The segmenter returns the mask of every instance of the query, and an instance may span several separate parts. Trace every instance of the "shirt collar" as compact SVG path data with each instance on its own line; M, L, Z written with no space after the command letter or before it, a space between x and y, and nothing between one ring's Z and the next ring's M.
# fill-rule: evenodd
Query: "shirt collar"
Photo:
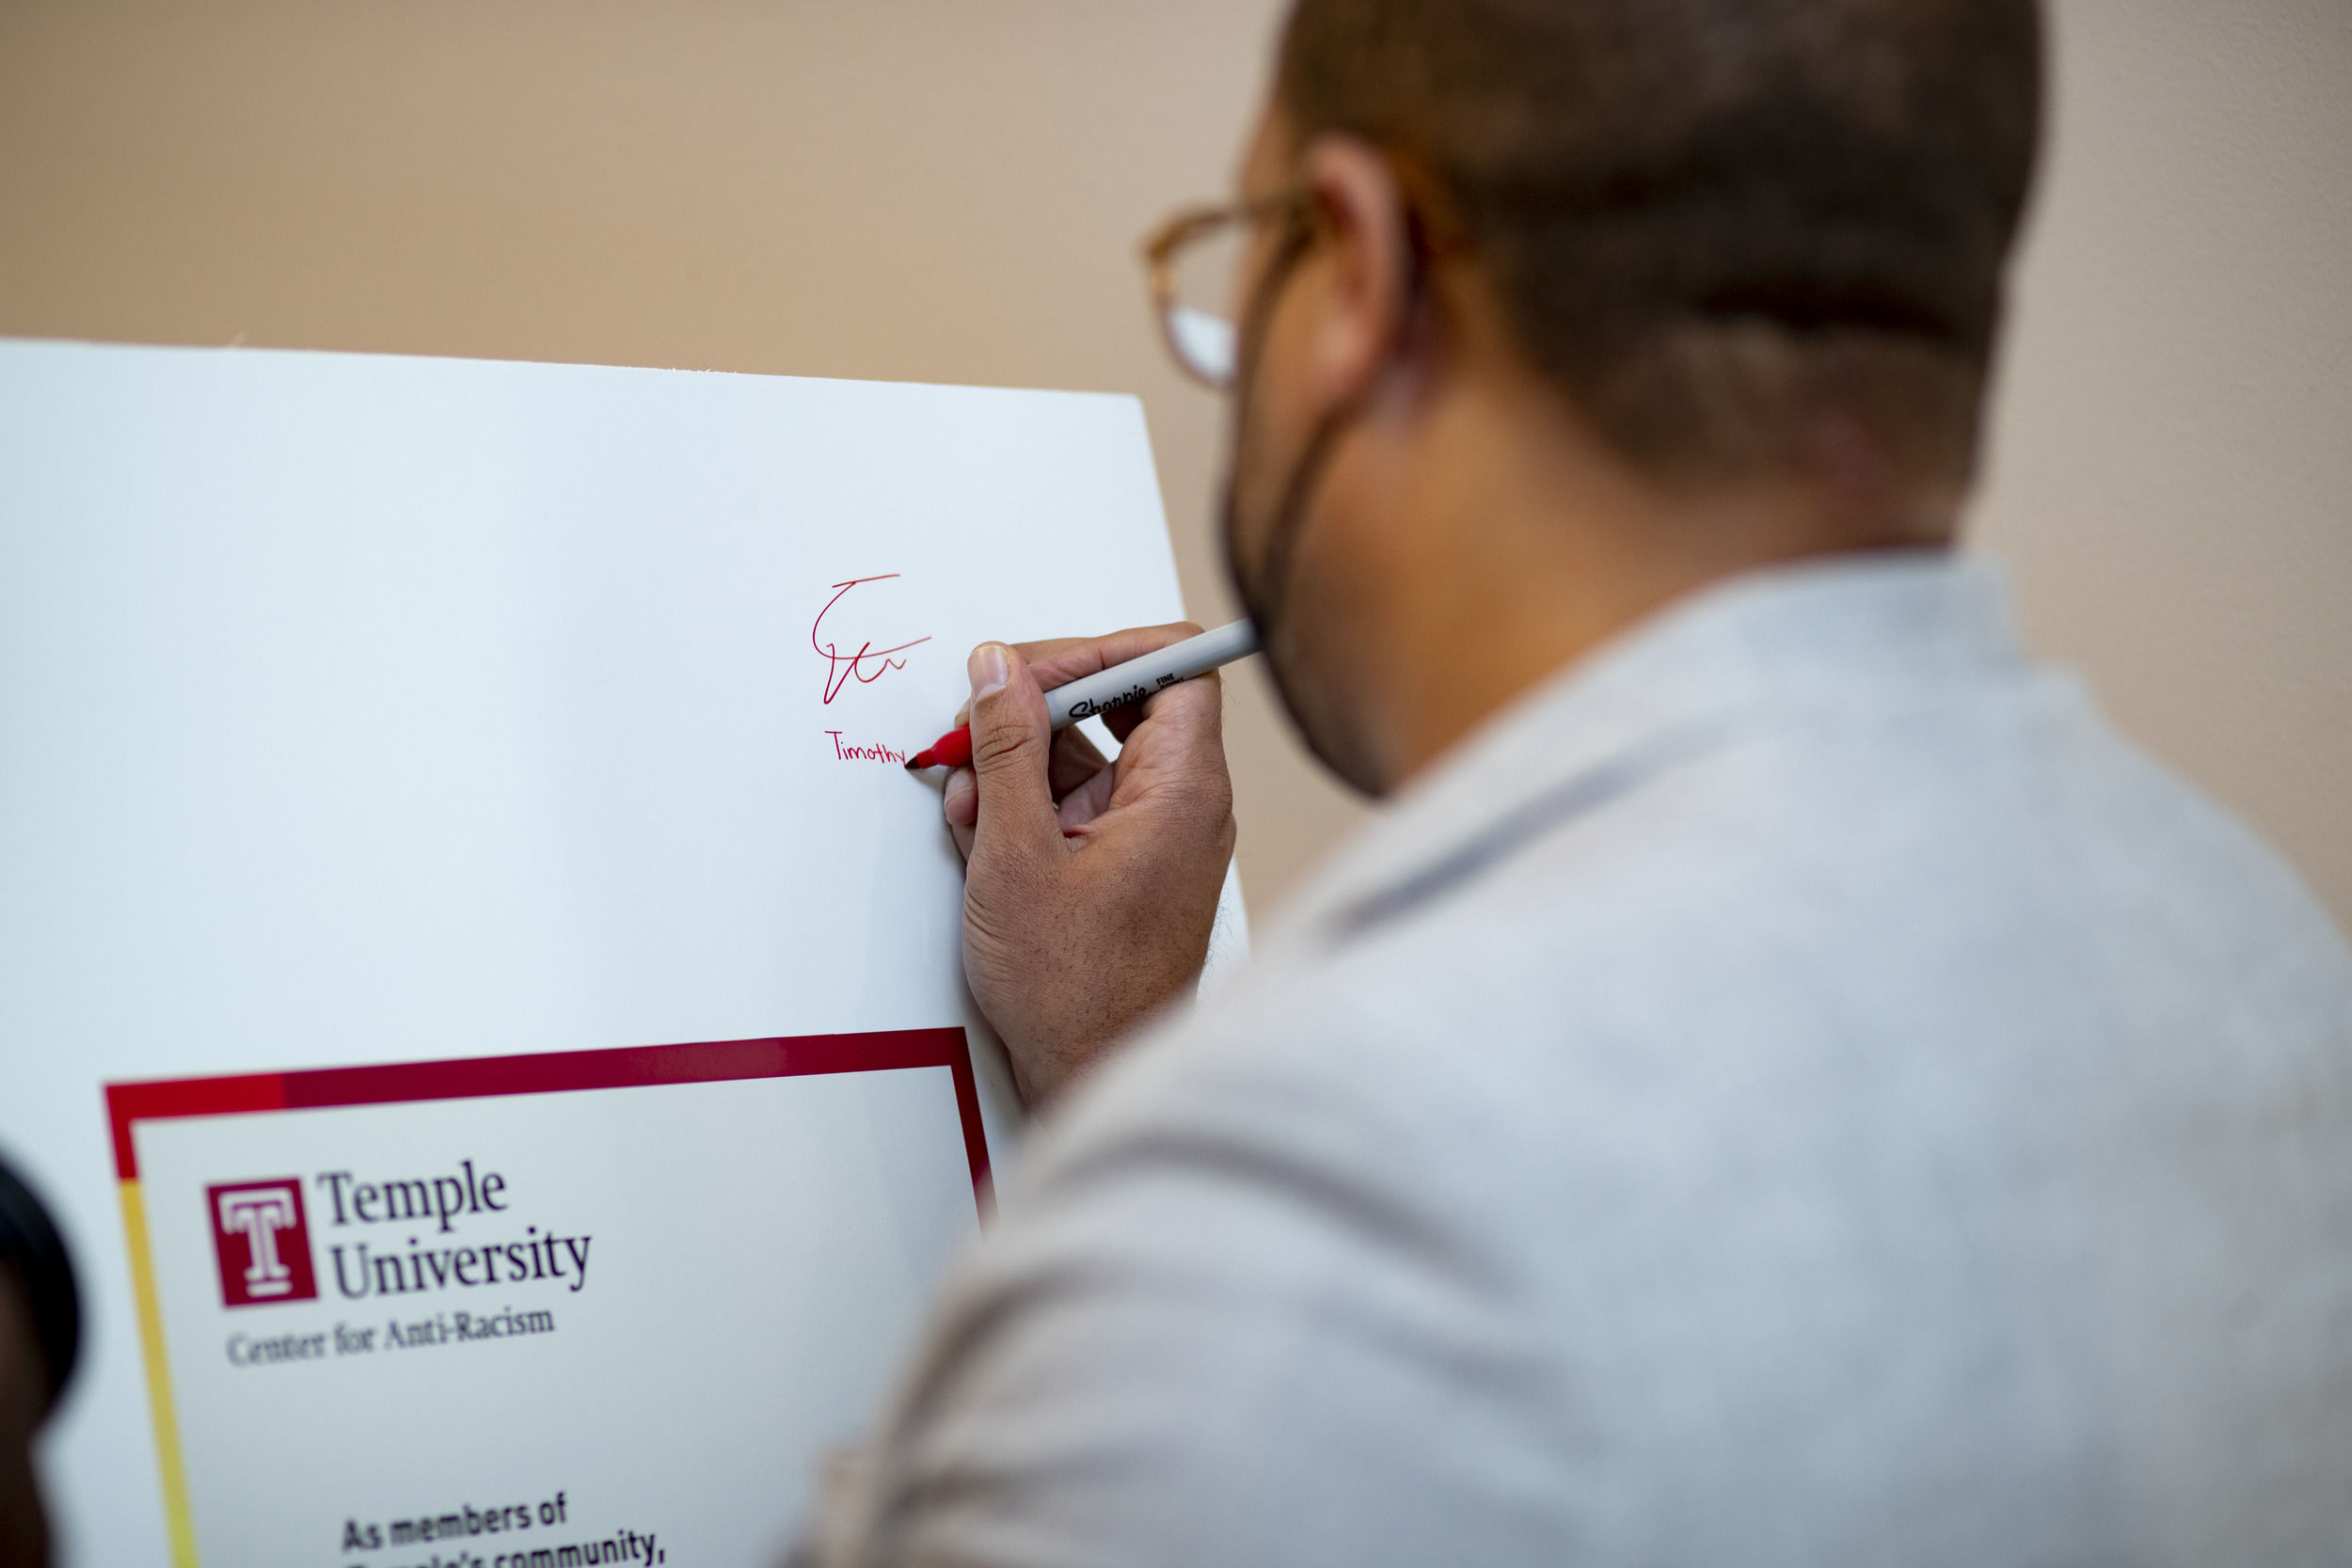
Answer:
M1747 573L1682 598L1508 704L1386 803L1366 831L1309 883L1269 935L1270 947L1296 939L1337 940L1416 892L1475 871L1526 840L1746 732L1824 704L2021 672L2025 666L2002 574L1991 563L1941 550L1892 550L1829 557Z

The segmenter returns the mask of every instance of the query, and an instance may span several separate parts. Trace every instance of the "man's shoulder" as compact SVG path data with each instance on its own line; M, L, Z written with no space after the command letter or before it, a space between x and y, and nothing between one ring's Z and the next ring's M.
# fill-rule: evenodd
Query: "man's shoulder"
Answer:
M1725 996L1825 994L1873 977L1904 977L1911 1012L1973 993L2031 1006L2029 991L2002 982L2076 965L2082 986L2135 986L2154 967L2244 999L2248 987L2284 978L2280 954L2299 955L2304 984L2341 983L2344 938L2291 867L2241 821L2115 731L2072 680L2042 676L1927 701L1799 711L1670 761L1598 804L1470 847L1462 877L1406 873L1395 880L1430 891L1362 901L1374 916L1330 920L1331 940L1278 953L1263 995L1368 998L1379 1017L1412 1016L1443 1029L1496 1005L1569 1027L1605 1027L1628 1010L1674 1028Z
M1043 1132L968 1284L960 1321L1032 1324L1028 1358L1063 1389L1075 1345L1097 1334L1104 1412L1159 1412L1151 1473L1216 1471L1221 1486L1334 1487L1385 1528L1389 1495L1455 1499L1468 1522L1537 1497L1529 1537L1559 1540L1590 1464L1639 1478L1644 1538L1721 1555L1700 1521L1721 1512L1769 1518L1797 1497L1835 1516L1900 1505L1907 1531L1957 1541L2042 1508L2053 1530L2102 1530L2098 1486L2159 1499L2195 1483L2252 1518L2299 1465L2340 1493L2344 1418L2300 1390L2342 1386L2347 1275L2332 1244L2352 1219L2352 960L2318 909L2259 843L2063 701L2010 694L1973 708L1836 716L1693 757L1375 920L1291 931L1215 1000L1122 1053ZM2156 1409L2198 1431L2277 1436L2168 1445L2133 1423ZM1442 1428L1477 1462L1451 1467L1418 1433Z
M1907 1101L1922 1075L1963 1074L1984 1116L2023 1115L2094 1064L2195 1094L2215 1050L2270 1058L2288 1075L2324 1069L2352 1044L2352 958L2325 913L2276 855L2233 818L2115 735L2070 687L2044 683L1981 702L1833 717L1749 737L1664 770L1596 812L1550 827L1434 895L1341 934L1292 931L1224 995L1142 1047L1110 1075L1092 1136L1136 1122L1197 1124L1290 1145L1309 1127L1364 1169L1422 1158L1478 1176L1511 1162L1634 1162L1651 1171L1677 1148L1704 1160L1762 1093L1862 1121ZM1675 1136L1627 1141L1626 1129L1656 1125Z

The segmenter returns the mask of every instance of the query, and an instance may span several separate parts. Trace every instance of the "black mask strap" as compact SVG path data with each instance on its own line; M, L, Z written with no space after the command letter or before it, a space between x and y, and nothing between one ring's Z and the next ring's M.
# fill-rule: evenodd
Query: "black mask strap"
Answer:
M1261 568L1254 582L1244 578L1233 556L1235 497L1233 476L1229 472L1222 531L1228 574L1267 648L1275 645L1308 506L1341 436L1369 405L1370 386L1327 413L1311 433L1305 451L1280 489L1261 553ZM1292 270L1305 254L1311 230L1306 223L1295 218L1284 244L1255 293L1244 317L1234 393L1234 418L1231 444L1236 465L1270 316ZM1412 238L1412 276L1403 307L1408 324L1419 300L1425 272L1419 237L1408 221L1408 238ZM1283 688L1280 660L1270 657L1265 662L1295 721L1301 717L1290 692Z

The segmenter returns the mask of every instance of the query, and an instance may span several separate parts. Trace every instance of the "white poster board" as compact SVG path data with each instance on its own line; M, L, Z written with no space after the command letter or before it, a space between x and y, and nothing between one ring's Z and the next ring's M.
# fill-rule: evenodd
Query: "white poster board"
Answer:
M803 1511L815 1459L871 1409L947 1258L974 1233L1012 1114L1003 1069L959 979L960 871L930 785L896 766L959 706L970 645L1174 620L1182 610L1138 404L1121 397L353 356L3 342L0 368L0 1143L57 1208L86 1286L87 1362L42 1456L70 1564L313 1560L389 1568L572 1544L589 1560L740 1563L774 1552Z

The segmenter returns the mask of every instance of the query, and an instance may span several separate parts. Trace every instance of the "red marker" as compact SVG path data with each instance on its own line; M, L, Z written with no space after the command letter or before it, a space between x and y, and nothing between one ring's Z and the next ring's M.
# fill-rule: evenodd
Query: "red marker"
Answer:
M1253 625L1244 619L1046 691L1051 728L1059 729L1110 708L1141 701L1162 689L1257 652L1260 644ZM973 755L969 725L954 728L907 762L908 770L968 766Z
M947 732L928 748L917 752L905 765L910 771L926 769L935 767L953 768L969 765L972 757L971 735L968 723Z

